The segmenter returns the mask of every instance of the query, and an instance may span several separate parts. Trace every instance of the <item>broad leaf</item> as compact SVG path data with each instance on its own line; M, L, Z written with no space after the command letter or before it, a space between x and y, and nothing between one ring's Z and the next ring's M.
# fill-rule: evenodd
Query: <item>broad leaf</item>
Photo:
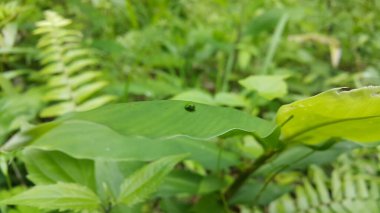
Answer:
M136 172L126 179L122 185L120 190L120 194L118 200L119 203L123 203L130 206L143 201L151 194L156 191L167 175L174 167L177 163L184 159L185 155L178 155L176 156L172 156L166 157L149 164Z
M264 137L273 131L273 124L260 118L254 117L237 110L226 108L209 106L201 104L194 104L195 111L190 112L185 109L188 102L182 101L151 101L149 102L137 102L125 104L121 104L109 105L92 111L79 113L74 113L62 119L61 121L74 120L83 120L104 125L124 135L135 135L153 138L166 138L178 136L185 136L195 138L206 139L219 136L233 130L240 130L253 133L260 137Z
M330 90L309 98L291 103L280 108L278 112L277 119L277 124L283 124L286 120L290 119L281 129L281 140L287 143L294 143L317 144L332 138L341 138L357 142L369 143L370 142L376 142L380 140L380 133L379 129L380 123L380 87L365 87L348 91L344 88Z
M190 158L200 163L209 169L216 169L219 163L220 168L225 168L237 162L238 158L237 156L228 151L221 151L219 147L215 144L207 141L196 140L184 137L179 137L168 139L159 139L155 140L137 136L125 136L103 125L95 123L83 121L67 121L36 139L30 147L38 149L60 151L76 158L83 159L101 160L148 161L157 159L165 156L186 153L191 153Z
M222 93L217 93L214 98L215 102L219 105L221 106L238 107L245 107L249 106L249 103L247 99L241 95L233 93L229 93L221 92Z
M216 105L214 100L212 96L208 93L201 90L189 90L175 95L172 99L175 100L188 101L205 104L212 105Z
M249 90L255 91L261 96L269 100L271 100L275 98L279 98L285 96L287 93L287 85L285 81L286 76L278 75L257 75L253 76L250 76L238 82L244 87Z
M135 136L159 139L172 138L179 136L183 136L200 139L210 139L227 133L233 131L239 131L248 132L262 138L266 137L272 132L275 127L273 123L249 115L237 110L226 108L209 106L201 104L192 104L195 110L191 111L187 111L186 106L190 103L182 101L148 101L146 102L137 102L125 104L118 104L110 105L94 110L86 112L73 113L57 121L41 125L10 140L8 144L1 148L2 151L9 151L22 145L37 139L44 133L48 132L53 127L63 128L67 123L77 121L87 121L83 123L95 125L124 136ZM71 141L70 137L84 136L89 135L78 126L71 129L75 132L65 133L65 137L57 137L63 140ZM35 131L40 134L33 137ZM61 130L56 131L61 132Z
M1 201L0 204L13 205L23 205L36 207L46 209L71 210L77 212L87 210L95 210L100 208L100 202L98 198L91 190L86 187L79 185L75 184L61 183L50 185L36 186L11 198Z
M124 104L111 105L88 112L71 114L60 120L39 126L10 140L1 150L9 151L23 144L32 143L32 147L47 150L61 151L76 158L108 160L153 160L165 156L186 153L192 153L191 159L196 160L209 169L216 168L219 163L220 168L225 168L235 162L239 158L227 151L220 152L220 148L214 143L200 139L210 139L231 132L244 132L251 133L260 137L266 137L274 128L274 124L258 118L253 117L237 110L219 107L215 107L199 104L193 104L193 112L186 109L188 102L178 101L154 101L150 102L140 102Z

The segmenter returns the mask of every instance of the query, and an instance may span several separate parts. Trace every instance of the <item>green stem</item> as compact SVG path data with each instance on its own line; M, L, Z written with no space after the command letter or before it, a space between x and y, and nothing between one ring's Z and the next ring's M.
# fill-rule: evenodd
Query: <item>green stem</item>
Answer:
M303 160L304 159L308 157L316 151L314 150L313 150L298 158L292 162L288 164L286 164L280 167L278 170L271 174L271 175L265 182L263 188L262 186L259 192L255 197L253 201L254 204L259 201L260 198L262 194L265 190L271 181L281 172L298 162Z
M253 164L241 173L226 191L224 194L225 199L228 200L232 198L239 190L254 172L256 171L268 161L273 156L279 152L276 151L270 151L266 153L265 153L257 159L255 160Z
M14 172L16 177L21 184L21 185L26 186L27 186L27 185L20 170L18 168L17 163L16 165L15 161L12 160L11 162L11 166Z

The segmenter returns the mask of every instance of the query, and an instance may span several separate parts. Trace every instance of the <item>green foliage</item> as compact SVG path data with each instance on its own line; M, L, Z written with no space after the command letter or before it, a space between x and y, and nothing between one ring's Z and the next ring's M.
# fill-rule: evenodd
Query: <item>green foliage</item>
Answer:
M235 164L231 153L220 155L217 148L211 145L207 154L204 151L204 146L197 146L197 142L211 144L205 140L225 136L253 134L265 149L264 153L259 158L228 186L225 192L225 199L229 199L234 196L251 175L276 154L283 151L287 141L275 137L281 136L271 123L235 110L181 101L153 101L136 103L112 105L88 112L74 113L63 117L49 124L42 125L18 135L21 140L12 140L3 147L3 151L12 151L6 147L17 147L10 143L20 143L29 147L24 151L25 157L29 160L27 164L30 174L30 178L36 183L45 184L57 181L63 181L69 183L79 183L96 190L103 201L111 199L111 207L122 203L130 206L140 202L157 189L164 180L164 178L183 157L166 157L175 154L192 153L189 157L198 162L205 168L211 168L206 164L211 161L218 162L218 168L226 168L230 163ZM338 99L334 96L344 93L347 97L342 97L341 101L349 101L355 103L376 91L377 87L369 87L342 93L336 89L302 101L309 103L301 106L325 106L323 96L329 98L333 92L333 100ZM120 179L127 176L121 172L120 167L108 161L144 161L159 159L159 160L139 170L121 183ZM95 187L93 176L84 175L90 173L95 173L92 161L96 162L96 170L117 167L109 170L113 177L113 182L98 182ZM211 192L222 189L224 184L212 181L208 182L198 182L200 189L195 193ZM321 181L319 176L316 180L319 192L323 193L322 202L329 202L328 193ZM284 115L283 107L278 115L291 117L282 123L282 132L297 114ZM304 116L303 121L307 123L316 122L315 117ZM35 162L44 163L46 168L53 168L46 172L37 168L41 165ZM378 138L376 130L366 132L374 138ZM367 135L357 136L356 141L361 142ZM312 152L301 155L298 160L303 160ZM345 111L351 109L346 106L340 105L340 110ZM293 165L280 164L275 167L285 168ZM310 135L318 134L318 130L310 129ZM324 109L325 115L338 115ZM307 192L311 190L309 182L306 178ZM120 183L121 189L115 189L114 183ZM313 198L311 206L318 202ZM76 161L75 158L91 160ZM121 122L130 117L130 122ZM59 160L66 162L58 165ZM260 196L261 192L257 192L255 196ZM340 132L349 135L350 131L344 132ZM289 159L282 161L289 164ZM298 106L301 101L293 103ZM308 113L317 111L306 110ZM326 144L327 149L332 145ZM171 129L165 126L172 125ZM84 134L89 131L93 134ZM273 166L279 163L274 161ZM89 169L84 174L84 169ZM274 174L278 173L275 168ZM114 196L118 198L113 201Z
M36 91L31 91L24 94L16 94L10 95L0 98L0 143L6 139L12 131L18 130L20 128L24 128L24 129L29 127L29 121L33 120L36 116L42 104L40 100L40 94Z
M13 188L9 190L5 189L0 190L0 201L4 200L13 196L17 194L19 194L27 190L27 188L22 186L17 186L19 187L13 187ZM8 212L15 213L37 213L46 212L41 210L40 209L28 206L17 206L17 207L8 211ZM2 212L6 212L7 210L5 206L2 206L0 209Z
M96 161L95 169L93 161L85 160L78 160L59 152L50 152L28 149L25 154L28 160L34 160L26 165L30 174L30 178L37 186L10 198L1 201L2 204L13 205L21 205L37 207L43 209L71 210L72 211L89 211L96 210L97 213L101 209L108 211L118 205L125 204L129 207L147 199L152 193L156 192L166 176L173 170L174 166L186 157L186 155L181 155L165 157L141 168L128 177L119 167L113 172L108 168L108 174L113 176L104 179L104 168L100 167ZM116 186L119 188L116 193L109 191L112 184L118 183L115 179L115 173L120 173L122 179L126 178ZM94 176L100 184L94 186ZM108 162L107 167L112 167L113 162ZM99 171L100 176L96 175L94 169ZM111 178L112 182L104 181Z
M293 212L372 212L378 212L379 208L379 199L380 187L378 178L368 176L364 173L357 174L353 174L354 170L342 171L338 168L332 171L331 177L327 178L326 175L320 167L311 166L309 170L310 174L309 178L304 178L296 188L292 194L286 194L279 199L271 203L269 207L269 212L284 212L288 213Z
M58 184L36 186L11 198L1 201L2 204L6 204L11 205L13 204L30 206L47 209L70 210L76 212L87 210L94 210L100 208L100 202L96 195L89 189L85 187L76 184L60 183L56 183Z
M184 154L179 156L175 156L162 158L144 167L138 171L133 174L125 180L121 186L120 193L118 198L118 202L131 206L143 201L158 188L163 181L165 176L169 175L168 174L179 161L183 160Z
M3 0L0 4L0 211L8 213L73 211L110 213L147 212L338 212L378 212L378 149L372 149L380 139L378 132L378 87L359 87L380 85L379 62L379 0L316 1L232 0L145 0L71 0L65 1L23 0ZM340 87L361 88L349 91ZM107 105L113 101L119 104Z
M46 185L47 184L53 184L57 182L73 183L77 183L85 186L91 189L95 190L95 179L93 175L95 168L94 162L87 160L81 160L75 159L71 157L60 152L54 151L50 152L33 149L26 149L24 152L23 157L26 163L26 166L29 172L28 179L32 181L36 184Z
M287 93L287 85L285 81L284 80L285 76L274 76L259 75L255 76L251 76L247 78L240 80L239 83L248 90L253 91L257 91L258 94L269 100L271 100L275 98L279 98L284 97Z
M3 28L3 26L11 21L16 18L16 17L21 10L21 8L16 1L10 2L1 2L0 5L0 28ZM1 42L2 39L0 39Z
M309 144L316 144L327 141L332 138L340 138L360 142L377 142L380 136L376 126L379 122L379 112L378 104L380 100L378 96L379 91L379 87L367 87L348 91L344 88L330 90L313 97L295 102L291 104L281 107L278 113L277 124L284 124L281 129L281 139L286 143L292 143L299 142Z
M40 113L41 117L55 117L73 111L84 111L96 108L114 100L114 96L104 95L96 97L96 93L103 89L108 83L107 81L100 79L101 73L96 67L100 62L93 56L93 52L87 48L83 48L81 44L82 35L79 31L67 28L71 21L63 18L53 11L47 11L45 14L45 20L37 23L37 28L34 33L42 36L36 46L41 50L40 61L44 67L39 73L46 78L48 90L43 97L44 101L51 104Z

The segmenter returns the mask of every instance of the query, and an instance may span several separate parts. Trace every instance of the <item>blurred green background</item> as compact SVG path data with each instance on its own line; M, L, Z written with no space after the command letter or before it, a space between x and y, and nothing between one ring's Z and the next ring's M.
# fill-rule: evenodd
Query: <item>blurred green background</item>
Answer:
M347 87L354 88L372 85L380 85L380 0L315 0L309 1L281 0L74 0L58 1L36 0L0 0L0 145L18 130L51 120L69 111L82 111L112 102L123 102L164 99L186 100L220 106L233 107L264 118L273 119L278 108L282 105L336 87ZM89 74L76 79L79 85L86 84L90 86L74 92L80 93L80 100L73 98L62 85L58 73L65 73L74 62L78 62L71 70ZM20 172L14 164L15 175L8 176L7 158L0 158L1 172L0 185L5 186L7 182L18 182L17 173L24 174L22 167ZM52 53L62 47L76 50L62 58ZM86 101L90 97L100 97L92 102ZM95 79L99 80L97 85L89 84ZM80 47L66 47L74 43ZM57 67L49 67L50 62ZM68 34L67 40L61 39ZM6 181L6 177L15 179Z

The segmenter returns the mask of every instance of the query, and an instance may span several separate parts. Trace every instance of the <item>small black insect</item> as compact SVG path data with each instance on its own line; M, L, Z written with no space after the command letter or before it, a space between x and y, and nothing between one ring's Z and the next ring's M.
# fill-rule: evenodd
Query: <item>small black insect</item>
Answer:
M190 112L194 112L196 109L195 105L193 104L186 104L184 108L185 108L186 111Z

